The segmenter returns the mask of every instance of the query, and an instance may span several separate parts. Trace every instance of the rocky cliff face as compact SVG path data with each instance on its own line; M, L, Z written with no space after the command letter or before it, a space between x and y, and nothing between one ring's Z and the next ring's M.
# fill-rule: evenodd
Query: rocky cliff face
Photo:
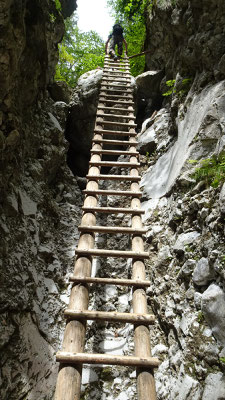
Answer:
M137 85L146 89L143 98L146 119L139 132L139 149L142 153L143 171L142 186L145 196L143 206L146 210L145 219L149 229L147 237L150 253L149 272L152 282L149 292L149 305L157 315L159 324L152 332L153 353L161 359L162 363L155 375L159 399L185 399L208 400L225 398L224 358L225 352L224 330L225 305L224 244L224 168L218 160L224 160L225 151L224 146L225 133L224 116L225 107L224 28L223 20L225 11L224 3L208 1L194 2L179 0L173 3L162 1L155 6L149 16L146 46L153 51L147 57L147 69L152 70L138 77ZM210 166L203 171L203 167L194 175L197 166L202 167L205 159L211 160L211 167L217 159L217 180L213 187L209 183ZM158 99L162 99L161 106L155 107L155 80L163 71L165 76L159 79ZM161 97L169 88L165 83L171 79L171 95ZM184 79L188 79L189 84L185 86Z
M0 98L1 104L0 119L1 165L1 217L0 221L1 241L1 254L0 279L1 284L0 317L0 345L1 353L0 398L5 399L53 399L57 369L54 358L55 351L59 348L63 326L62 310L67 300L67 285L64 278L72 268L75 241L78 236L76 228L79 220L82 198L76 181L66 164L67 143L64 137L64 131L68 108L65 102L53 102L47 91L47 87L53 79L55 65L57 61L57 43L61 40L64 30L63 17L57 10L54 1L2 1L0 22L2 37L0 55ZM67 17L74 9L77 3L73 0L64 0L62 4L62 14Z
M153 51L147 59L147 72L137 78L137 112L140 129L139 140L142 167L143 207L146 211L145 222L148 228L147 247L150 252L148 271L152 284L149 289L149 310L156 314L158 322L151 331L152 351L162 361L155 375L159 400L217 400L225 398L224 361L225 332L224 215L225 188L222 180L223 166L216 187L211 187L203 175L200 179L192 174L200 161L207 158L215 159L224 155L225 120L224 71L224 2L178 0L174 2L160 0L149 15L146 45ZM57 56L56 45L63 33L63 18L56 10L54 1L26 2L1 1L1 24L5 46L0 56L1 68L1 95L0 132L3 166L0 231L3 238L2 244L0 321L1 375L0 396L4 399L53 399L57 367L54 360L55 351L60 347L64 324L62 311L68 300L67 279L72 267L81 207L83 200L77 182L66 164L67 143L64 138L64 128L70 143L69 162L76 175L85 175L91 138L89 129L83 133L83 126L93 128L100 70L83 77L74 93L70 108L65 97L63 102L54 102L46 90L51 81ZM82 387L84 398L116 400L136 399L135 372L127 368L95 368L84 368ZM89 323L86 346L90 350L126 354L133 351L131 332L127 326L114 330L109 326L97 332L96 323ZM131 296L128 290L108 286L92 294L91 307L108 310L130 311ZM108 273L108 269L119 278L130 273L129 261L121 265L109 259L100 264L94 263L94 271ZM119 239L98 236L101 247L122 248L128 246L121 234ZM72 11L75 1L65 0L61 2L64 18ZM120 214L115 222L109 219L103 223L122 225L127 217ZM172 96L162 96L168 90L166 80L173 80ZM107 205L112 206L115 199L109 197ZM188 85L184 85L184 79L188 79Z

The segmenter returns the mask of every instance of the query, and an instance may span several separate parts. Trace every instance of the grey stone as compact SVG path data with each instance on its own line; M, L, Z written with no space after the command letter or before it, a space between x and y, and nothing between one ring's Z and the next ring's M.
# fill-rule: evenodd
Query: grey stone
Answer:
M24 191L20 190L19 189L19 194L20 198L22 211L25 216L27 216L36 215L37 211L37 203L30 199L30 197Z
M223 373L221 372L217 372L219 373L212 373L208 375L205 381L205 385L202 400L221 400L225 398L225 377Z
M90 71L84 74L79 78L76 89L74 91L70 105L70 110L65 133L66 139L69 141L70 145L68 153L68 164L74 174L80 176L85 176L88 171L88 165L90 157L90 152L96 115L98 96L102 74L102 70L96 70Z
M225 135L223 135L218 141L215 151L215 154L218 156L224 156L225 154ZM225 126L225 121L224 124Z
M225 183L224 183L221 189L220 195L219 198L219 204L221 212L221 213L225 214Z
M193 96L190 104L185 115L177 118L178 130L178 137L175 143L166 153L161 156L153 167L147 170L141 181L141 185L144 186L144 194L150 198L159 198L168 193L178 177L185 162L188 158L193 150L193 146L192 141L201 128L203 121L207 120L207 116L211 113L215 103L221 101L221 97L225 97L224 92L225 82L220 82L208 88L206 88L199 94ZM223 118L222 109L220 113L217 117L218 121ZM200 111L196 114L195 109Z
M199 286L204 286L214 278L214 273L212 269L211 271L207 258L201 258L197 263L197 264L193 272L193 277L192 275L193 281L194 283Z
M194 243L196 240L200 235L201 234L196 231L192 231L194 232L183 233L178 236L176 241L173 247L174 251L179 254L183 254L185 251L185 247L190 244Z
M17 215L18 211L18 203L16 195L13 193L9 195L5 198L4 204L4 208L6 215L10 216L14 216Z
M48 112L48 116L49 115L52 126L57 129L61 132L63 131L58 121L54 115L52 113Z
M138 96L139 99L143 98L153 98L159 95L159 87L161 80L163 76L163 72L161 71L146 71L136 77L136 81Z
M196 261L191 259L188 259L183 265L180 271L180 275L189 276L191 275L196 264Z
M225 294L221 288L216 284L212 283L208 288L202 295L202 310L207 321L214 335L219 342L223 345L225 345Z

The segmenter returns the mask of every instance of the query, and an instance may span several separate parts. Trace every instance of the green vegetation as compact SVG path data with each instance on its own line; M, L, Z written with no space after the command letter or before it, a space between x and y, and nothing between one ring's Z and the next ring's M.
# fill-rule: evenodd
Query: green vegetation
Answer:
M180 97L187 94L190 88L192 81L193 81L192 78L186 78L182 80L181 85L181 89L177 91L175 87L175 79L166 81L166 85L170 88L169 89L167 92L163 93L163 96L169 96L176 93Z
M197 320L199 324L203 323L204 319L204 316L201 310L200 312L199 310Z
M219 360L221 361L219 362L223 362L221 363L225 364L225 357L221 357Z
M76 15L67 19L65 24L66 26L66 32L63 40L61 44L59 44L59 61L56 69L55 80L68 82L67 83L70 87L74 87L79 77L83 74L89 71L103 66L104 56L104 43L100 36L95 31L81 32L77 26L77 19Z
M155 0L108 0L107 3L112 8L113 12L113 16L115 19L115 23L119 23L123 26L124 32L124 36L128 44L128 55L132 55L137 54L144 51L144 45L146 34L145 22L146 14L147 9L155 3ZM140 56L130 60L131 72L132 76L136 76L144 71L145 63L145 56Z
M61 11L62 8L60 0L55 0L55 4L57 11Z
M195 171L192 175L193 178L198 182L202 180L204 180L207 186L211 186L215 188L219 186L221 184L225 182L225 156L216 157L215 155L211 157L213 158L205 159L200 161L200 166L195 169ZM194 164L199 162L195 160L189 160L189 163Z

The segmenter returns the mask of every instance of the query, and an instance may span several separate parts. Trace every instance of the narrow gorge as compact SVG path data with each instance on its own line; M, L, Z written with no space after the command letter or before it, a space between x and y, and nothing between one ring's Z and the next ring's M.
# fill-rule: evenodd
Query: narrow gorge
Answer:
M150 328L152 353L161 362L155 373L157 400L225 400L225 257L224 234L225 199L225 3L221 0L158 0L146 9L145 72L132 79L134 93L141 181L143 220L147 229L145 250L149 252L149 258L146 262L147 278L152 284L147 288L148 312L156 315L156 324ZM65 32L64 21L77 7L76 0L62 0L60 13L54 0L2 0L0 7L1 44L0 49L0 82L1 208L0 229L1 233L0 304L0 347L1 351L0 396L3 400L53 400L58 370L55 356L61 345L65 327L64 310L68 305L71 288L69 277L73 271L75 250L79 237L78 227L81 219L91 145L103 68L90 71L81 76L72 91L62 82L53 81L58 58L58 46ZM82 373L81 399L137 400L135 368L85 366ZM115 329L90 322L87 330L86 349L113 354L130 354L133 350L133 326L126 324ZM110 286L91 288L90 307L111 311L130 312L132 305L132 289ZM130 277L131 269L129 260L121 264L107 257L103 263L93 262L93 273L100 276L109 273L118 278ZM119 234L97 236L102 248L125 248L129 240ZM102 224L126 226L128 215L118 214L113 216L101 216ZM123 201L109 196L105 207L123 207ZM119 174L114 167L103 172ZM121 183L122 191L127 184Z

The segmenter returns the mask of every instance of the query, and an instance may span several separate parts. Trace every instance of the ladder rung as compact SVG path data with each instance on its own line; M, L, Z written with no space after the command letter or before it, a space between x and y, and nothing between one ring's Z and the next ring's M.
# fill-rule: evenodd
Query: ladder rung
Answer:
M118 155L139 156L139 153L135 151L112 150L108 150L100 149L102 150L91 149L91 153L96 154L105 154L114 155Z
M140 181L141 179L141 177L140 176L124 175L88 175L85 177L89 180L111 180L128 181Z
M130 68L126 65L118 65L118 66L113 63L106 63L104 66L104 67L103 71L112 69L120 71L121 70L125 70L126 72L130 71Z
M159 366L159 360L154 357L144 357L126 356L106 354L93 354L83 353L61 352L56 353L56 360L59 362L68 364L72 363L79 364L96 364L119 365L127 366L142 367L147 367L151 368Z
M116 61L111 58L107 58L109 59L105 59L104 65L118 65L118 67L122 65L123 66L128 66L129 68L130 64L128 61L120 60L116 60Z
M147 252L141 252L127 251L115 250L95 249L76 249L75 251L76 255L83 256L97 256L117 258L124 258L143 259L148 259L149 257L149 253Z
M79 278L74 275L72 275L68 278L71 282L92 284L91 283L96 284L117 285L124 286L143 287L148 287L150 286L152 282L151 281L135 280L129 279L105 278L91 277Z
M121 100L121 99L125 99L127 102L127 99L131 99L132 101L133 97L133 96L129 94L127 96L125 91L125 94L123 91L124 95L125 96L119 95L107 94L103 89L100 93L100 96L106 97L110 98L109 97L117 98Z
M84 195L85 194L92 195L107 195L124 196L141 197L142 197L142 192L125 191L107 190L100 190L102 189L94 190L88 190L87 189L83 190Z
M117 122L111 121L99 121L97 118L96 123L97 124L112 125L118 126L131 127L135 127L133 128L137 127L137 124L133 123L134 122L128 123Z
M112 107L102 106L98 106L99 111L100 110L104 110L104 109L116 111L126 112L133 113L134 111L133 107L132 110L127 109L123 108ZM123 119L125 117L124 115L122 115ZM109 114L110 116L113 114ZM126 116L128 118L130 116ZM120 116L121 118L121 115Z
M110 71L110 74L109 72L107 73L103 73L102 78L104 79L111 78L116 81L119 81L119 79L129 79L129 80L131 79L131 75L130 74L121 72L119 73L115 71Z
M117 84L113 83L113 80L112 82L109 80L102 80L101 85L101 87L107 86L114 87L119 89L123 88L122 89L132 88L131 87L130 83L129 85L125 82L124 81L125 85Z
M102 129L103 130L97 129L95 127L94 131L95 133L104 134L116 135L125 136L136 136L136 132L119 131L117 131Z
M95 143L99 143L116 145L127 146L137 146L138 144L138 142L127 141L117 140L101 139L97 139L93 138L92 142Z
M99 100L101 102L105 102L110 103L108 102L115 104L122 104L127 106L134 105L134 103L132 100L128 100L128 102L126 98L125 97L123 101L121 100L119 101L118 99L117 101L115 100L105 99L104 97L100 97Z
M93 226L89 226L81 225L82 226L78 226L78 230L82 232L89 232L106 233L110 233L115 234L119 233L130 234L130 235L134 234L141 235L146 233L147 231L147 229L145 228L141 228L137 229L129 227L125 227L105 226L96 226L98 225Z
M82 209L86 212L95 212L104 213L115 214L119 213L130 214L144 214L145 212L145 211L140 209L124 208L103 207L87 207L83 206Z
M130 85L131 81L130 77L128 78L123 78L119 79L121 78L113 79L108 79L109 78L108 75L104 75L103 73L102 79L103 81L107 79L107 83L108 82L120 82L129 83ZM128 80L129 78L129 82Z
M106 321L110 322L133 323L138 323L150 325L154 324L155 320L155 316L150 314L139 314L131 313L113 312L115 311L109 312L102 311L86 310L80 310L76 311L71 309L66 309L64 313L66 317L68 317L71 319L78 319Z
M114 89L106 88L104 88L104 85L101 86L101 91L108 92L114 92L112 93L116 92L123 93L125 92L126 94L129 93L129 94L133 93L133 90L127 89L125 88L127 87L123 88L127 90Z
M123 162L103 161L90 161L89 164L91 166L99 166L116 167L130 168L139 167L140 165L140 163Z
M132 115L132 116L112 114L108 114L102 113L98 111L97 113L97 117L104 117L102 118L109 117L118 118L134 120L136 119L136 117ZM130 110L125 110L128 111ZM115 112L115 109L114 110Z

